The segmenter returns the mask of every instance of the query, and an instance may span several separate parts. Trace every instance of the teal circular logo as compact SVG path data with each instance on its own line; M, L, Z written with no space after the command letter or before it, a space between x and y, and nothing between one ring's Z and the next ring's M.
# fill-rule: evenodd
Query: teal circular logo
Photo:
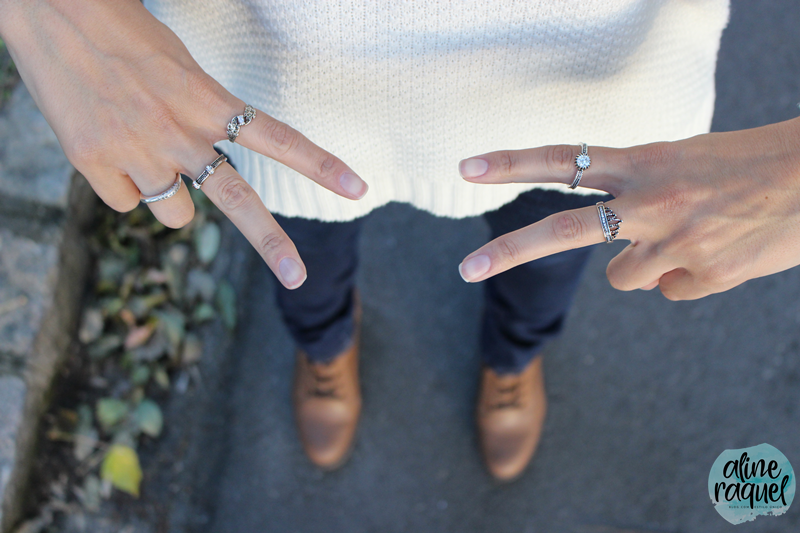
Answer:
M794 472L788 459L777 448L765 443L750 448L734 450L726 450L716 459L709 474L708 487L710 498L718 513L733 525L753 520L762 515L779 516L787 512L793 500L796 486Z

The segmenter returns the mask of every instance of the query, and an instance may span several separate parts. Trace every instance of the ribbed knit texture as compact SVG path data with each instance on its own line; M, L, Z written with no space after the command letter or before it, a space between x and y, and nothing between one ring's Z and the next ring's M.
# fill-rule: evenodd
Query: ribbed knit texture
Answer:
M460 159L494 150L528 148L547 144L587 142L591 146L626 146L661 140L674 140L709 131L714 102L714 73L720 36L728 18L728 0L455 0L148 0L145 6L176 32L202 67L236 96L303 132L314 142L345 160L371 187L362 201L345 200L280 164L226 141L221 145L273 213L325 220L351 220L391 201L407 202L440 216L458 217L476 215L506 204L532 185L475 185L462 181L457 170ZM566 191L564 184L542 186Z

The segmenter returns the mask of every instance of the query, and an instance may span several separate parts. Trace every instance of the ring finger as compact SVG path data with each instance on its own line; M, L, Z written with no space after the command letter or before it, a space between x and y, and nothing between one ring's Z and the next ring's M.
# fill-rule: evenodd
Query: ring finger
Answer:
M158 221L170 228L179 228L184 226L190 222L194 215L194 205L187 187L181 182L180 187L174 195L165 199L146 204ZM177 179L183 180L176 172L172 181L168 184L164 182L157 186L160 190L152 194L146 194L152 192L146 186L142 192L142 197L144 198L160 194L167 190L175 184ZM156 186L148 186L155 190Z

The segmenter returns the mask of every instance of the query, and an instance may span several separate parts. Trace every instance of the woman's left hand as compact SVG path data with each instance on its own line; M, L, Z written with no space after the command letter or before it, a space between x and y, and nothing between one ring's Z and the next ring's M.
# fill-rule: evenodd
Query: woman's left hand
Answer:
M800 264L800 118L751 130L701 135L680 141L657 143L622 149L589 146L591 166L584 171L580 186L605 191L615 197L605 204L623 220L618 237L631 242L607 266L607 276L612 286L620 290L651 289L657 286L669 300L696 299L733 288L748 280L786 270ZM596 207L590 207L558 213L536 223L493 240L465 258L458 269L466 281L478 282L518 265L548 255L605 241ZM462 161L459 168L465 180L475 183L571 183L576 173L575 158L580 150L580 146L560 145L523 150L494 152Z

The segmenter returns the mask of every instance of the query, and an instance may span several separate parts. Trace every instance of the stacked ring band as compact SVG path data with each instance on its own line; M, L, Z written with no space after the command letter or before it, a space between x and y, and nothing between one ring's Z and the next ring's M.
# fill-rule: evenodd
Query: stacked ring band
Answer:
M256 109L253 107L246 103L243 114L233 117L227 126L227 131L228 139L231 143L235 143L240 131L241 127L250 124L256 115Z
M213 174L218 167L223 163L227 161L227 156L220 154L211 164L207 165L203 171L198 177L197 179L192 182L193 187L199 190L206 179Z
M606 243L610 243L617 237L619 229L619 225L622 221L614 212L611 208L607 207L602 201L596 204L600 221L606 242Z
M590 167L591 161L590 157L588 155L588 149L586 143L581 142L581 150L575 159L575 164L578 170L572 184L568 187L571 189L575 189L579 184L583 175L583 171Z
M175 182L171 185L169 189L157 195L148 197L141 197L141 202L148 204L156 202L162 200L167 199L175 195L179 190L181 186L182 180L180 174L177 175Z

